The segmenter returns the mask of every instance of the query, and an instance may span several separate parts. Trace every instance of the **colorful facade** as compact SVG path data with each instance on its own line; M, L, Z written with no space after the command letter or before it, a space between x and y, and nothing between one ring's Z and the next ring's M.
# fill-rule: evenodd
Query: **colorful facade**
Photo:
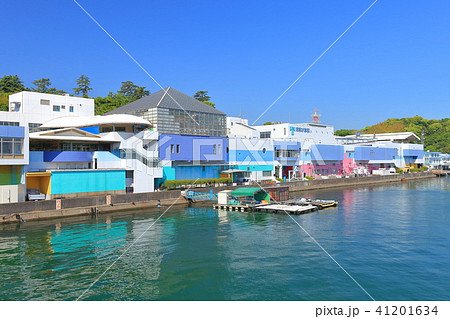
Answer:
M163 177L157 182L157 186L161 186L166 180L194 179L219 178L221 171L226 169L227 161L228 139L221 137L201 136L166 134L160 134L158 141L158 152L163 170Z

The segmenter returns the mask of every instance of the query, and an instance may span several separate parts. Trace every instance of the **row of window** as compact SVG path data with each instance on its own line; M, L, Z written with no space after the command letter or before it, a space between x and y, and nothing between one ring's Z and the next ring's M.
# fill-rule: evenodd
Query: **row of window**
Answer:
M180 144L171 144L170 147L171 153L173 154L177 153L178 155L180 152ZM214 155L219 154L220 156L221 152L221 144L213 144L213 153ZM227 147L227 151L228 153L228 149Z
M19 126L19 122L14 122L4 121L0 121L0 126Z
M86 152L101 151L110 151L110 146L107 144L102 144L80 143L74 143L44 142L30 142L30 151L82 151Z
M40 99L40 103L41 105L45 105L50 106L50 100L46 99ZM78 104L76 105L80 106L83 104Z
M171 144L171 153L174 154L176 149L176 153L179 154L180 152L180 146L179 144L173 145L175 144Z
M275 150L275 157L278 158L288 157L289 158L298 157L299 155L299 151L297 150Z
M0 157L4 158L5 157L9 158L10 157L17 155L19 155L23 156L23 138L6 138L2 137L4 138L0 138Z
M270 138L271 136L271 132L269 131L265 132L260 132L260 138Z
M60 112L61 109L65 109L65 105L53 105L53 111L58 112ZM74 107L72 106L69 107L69 112L74 112Z
M332 174L336 174L340 172L342 170L334 169L316 169L315 172L315 174L320 174L325 175L330 173Z

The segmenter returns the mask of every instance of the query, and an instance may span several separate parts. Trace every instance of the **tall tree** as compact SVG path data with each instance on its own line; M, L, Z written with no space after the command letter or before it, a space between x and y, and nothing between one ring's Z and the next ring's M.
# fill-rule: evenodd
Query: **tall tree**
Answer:
M53 94L62 95L67 93L67 92L63 90L58 90L55 88L49 88L47 92L45 92L49 94Z
M59 90L53 87L49 87L51 86L51 82L49 78L41 78L43 79L36 80L31 83L36 87L32 89L32 91L41 93L56 94L62 95L63 94L67 93L67 92L63 90Z
M130 101L134 101L139 99L150 94L150 90L145 90L146 87L140 87L136 85L131 81L122 82L122 85L118 93L124 96L130 100Z
M88 77L84 75L81 75L76 81L77 87L72 89L74 90L74 95L80 95L84 97L88 97L88 93L93 89L90 86L91 83Z
M41 78L43 79L36 80L31 83L36 87L32 89L34 92L47 93L49 91L51 83L49 78Z
M13 93L18 92L26 90L25 89L23 82L19 77L18 75L6 75L1 78L0 79L0 93Z
M208 91L198 91L192 96L196 99L202 102L205 102L210 101L211 97L209 96L208 95Z

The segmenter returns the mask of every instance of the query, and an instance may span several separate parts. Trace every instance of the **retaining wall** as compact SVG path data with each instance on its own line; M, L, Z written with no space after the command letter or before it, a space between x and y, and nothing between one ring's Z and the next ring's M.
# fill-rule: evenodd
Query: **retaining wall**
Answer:
M16 217L16 213L22 216L25 212L28 219L54 218L64 216L84 215L89 214L91 207L101 207L100 211L108 211L130 209L140 207L155 207L160 203L166 205L171 205L176 198L180 197L180 190L172 190L170 191L130 194L117 194L109 195L111 199L111 204L107 204L107 195L87 197L71 198L56 200L33 201L14 203L0 204L0 223L19 221ZM422 172L399 175L385 176L372 176L345 178L340 178L306 181L300 181L281 183L284 186L289 186L290 191L297 191L328 188L378 184L397 182L405 180L409 180L434 177L435 175L431 172ZM195 191L209 193L211 188L214 193L227 189L235 189L242 186L222 186L218 187L194 189ZM185 201L177 201L178 205Z

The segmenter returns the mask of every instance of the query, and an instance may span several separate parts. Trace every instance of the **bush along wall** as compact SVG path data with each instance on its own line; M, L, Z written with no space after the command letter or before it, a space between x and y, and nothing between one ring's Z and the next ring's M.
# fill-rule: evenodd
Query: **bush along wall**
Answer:
M213 186L216 184L228 184L232 182L231 178L209 178L211 179L185 180L171 180L165 181L164 186L169 189L184 188L189 188L202 185L209 186Z

